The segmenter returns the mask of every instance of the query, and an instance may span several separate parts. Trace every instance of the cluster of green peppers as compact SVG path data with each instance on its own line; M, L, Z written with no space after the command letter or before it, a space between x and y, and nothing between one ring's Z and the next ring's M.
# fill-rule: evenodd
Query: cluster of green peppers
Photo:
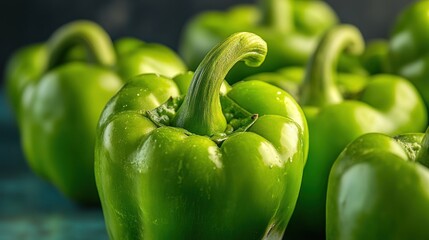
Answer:
M429 191L429 127L425 133L412 133L402 134L394 137L380 133L371 133L358 137L347 146L338 157L331 169L328 186L326 204L326 239L429 239L429 235L426 226L429 222L426 212L426 206L429 201L428 195ZM429 37L429 1L423 0L411 4L399 16L394 26L390 39L381 45L377 59L384 59L382 71L400 75L410 81L420 93L428 110L429 104L429 61L427 56ZM408 104L408 95L404 94L403 105ZM398 112L396 118L401 118L406 115Z
M248 68L243 64L237 64L227 75L228 82L233 83L241 80L245 77L258 72L272 71L287 66L304 66L316 45L319 38L324 31L335 25L338 21L336 14L325 2L316 0L259 0L257 5L238 5L226 12L214 11L202 13L191 20L185 28L180 47L180 52L190 69L195 69L208 51L214 46L233 33L243 31L256 33L267 42L269 49L265 61L257 68Z
M371 42L367 47L358 29L350 25L338 25L336 15L324 2L312 0L261 0L259 6L238 6L227 12L209 12L198 16L190 22L184 33L180 51L193 73L171 49L158 44L148 44L132 38L121 39L114 43L100 26L88 21L73 22L57 30L46 43L26 47L11 57L6 73L7 91L20 128L24 152L31 168L56 186L67 196L78 202L86 204L101 202L109 236L113 239L282 239L322 238L338 239L429 239L424 226L429 223L426 215L416 212L415 205L422 206L428 202L429 131L422 133L427 127L429 99L429 85L424 82L429 76L429 67L424 44L429 41L429 1L419 1L404 11L395 27L391 39Z
M322 38L308 63L307 69L291 68L285 68L275 73L264 73L248 77L244 81L260 80L280 87L293 94L302 107L308 122L310 135L309 142L309 153L303 176L302 184L297 204L286 235L291 238L299 236L313 237L323 237L325 232L325 201L329 175L332 164L347 144L362 134L373 132L392 134L423 131L427 125L427 115L423 101L414 86L406 80L398 76L383 74L368 76L356 75L344 73L336 73L338 60L343 50L355 54L362 54L364 50L364 43L361 35L355 27L347 25L339 25L328 30Z
M36 173L50 181L67 196L76 201L86 204L93 204L99 202L94 175L94 146L98 119L106 103L124 84L129 77L141 73L157 73L172 77L179 73L186 71L186 67L176 53L164 46L157 44L148 44L136 39L128 38L120 39L114 44L104 30L95 23L87 21L78 21L66 25L57 30L46 43L29 46L20 50L12 56L6 70L7 92L20 129L23 149L30 166Z

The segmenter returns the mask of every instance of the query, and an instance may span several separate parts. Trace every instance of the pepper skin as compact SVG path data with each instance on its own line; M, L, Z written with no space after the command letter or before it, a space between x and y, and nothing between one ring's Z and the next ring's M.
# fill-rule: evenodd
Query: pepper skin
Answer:
M30 82L35 80L39 78L43 73L46 66L47 61L46 46L42 44L33 44L35 45L28 46L21 49L15 53L13 55L9 60L6 67L5 74L6 88L7 96L11 106L16 118L19 119L18 113L21 103L21 98L26 85Z
M259 73L248 77L242 80L247 81L256 80L266 82L270 84L278 87L286 91L290 94L296 99L300 99L300 87L304 81L306 68L300 67L287 67L279 70L275 72L269 72ZM345 72L337 72L335 78L338 89L345 98L352 98L357 96L367 84L369 80L368 75L364 74L357 74Z
M271 84L287 86L299 102L304 111L308 122L310 134L310 146L308 159L304 170L302 186L297 204L285 236L293 239L297 237L310 239L321 238L325 237L325 209L327 184L330 169L333 163L345 146L360 135L370 132L379 132L389 134L398 134L406 132L416 132L423 131L427 123L426 111L422 99L413 85L403 78L393 75L381 74L368 77L350 74L336 74L336 67L339 57L344 50L359 56L364 50L364 42L358 29L349 25L339 25L329 30L322 38L307 67L303 81L298 80L299 69L284 69L277 75L277 79L266 77L260 79ZM258 80L258 75L248 78L248 80Z
M233 83L241 80L245 77L260 72L270 72L286 66L305 65L316 45L319 37L323 32L337 23L337 17L333 10L324 1L292 0L260 0L258 6L250 5L241 5L233 7L228 12L211 11L200 14L191 20L187 25L184 30L179 51L190 68L195 69L206 53L215 45L233 33L241 31L253 32L259 35L267 42L269 50L265 62L258 68L249 68L241 63L237 64L228 74L226 78L228 82Z
M424 134L420 133L400 135L393 138L383 134L371 133L360 137L347 146L335 162L330 173L327 197L327 240L356 240L365 239L369 240L384 239L429 239L429 233L427 229L429 222L429 168L429 130Z
M360 58L361 63L366 70L367 70L370 75L380 74L389 72L389 64L388 60L389 54L389 44L387 40L381 39L376 39L378 40L373 40L369 42L364 52Z
M12 77L8 79L11 101L17 113L24 153L31 168L39 175L51 182L64 194L77 202L88 204L99 202L95 182L93 166L93 156L97 123L104 106L108 101L125 84L125 79L120 77L158 69L160 74L172 76L186 70L183 63L173 51L168 54L174 59L165 59L166 54L157 57L151 48L146 55L142 49L147 50L144 46L131 54L141 54L141 61L133 63L127 58L130 54L120 53L116 54L113 44L105 31L94 23L85 21L77 21L64 26L55 32L46 45L38 45L26 55L15 55L11 69ZM134 66L126 68L121 67L124 62ZM118 43L125 49L128 43ZM29 62L29 69L25 68Z
M427 26L429 25L429 1L424 0L422 1L416 1L403 11L398 18L393 28L392 34L389 43L389 48L390 70L394 73L402 76L408 79L414 84L421 94L425 102L427 107L429 107L429 84L427 83L429 76L429 59L428 55L429 51L427 43L429 42L429 30Z
M289 94L278 88L266 83L257 81L241 82L231 87L221 87L225 75L237 61L243 60L250 66L261 65L267 51L265 42L253 33L236 33L210 51L193 75L181 76L171 79L155 75L140 75L125 85L117 95L107 104L99 123L95 152L95 173L107 227L110 239L281 239L293 210L299 189L308 148L308 133L305 118L299 106ZM187 95L182 95L188 86Z
M123 38L118 40L114 44L114 49L116 53L116 66L112 66L114 71L115 69L122 79L128 79L136 75L144 73L158 73L170 77L186 71L186 67L180 58L169 48L160 44L154 43L146 43L140 40L133 38ZM18 115L23 93L25 88L28 84L36 81L44 75L48 68L48 62L54 60L48 60L50 52L52 48L40 43L24 47L13 54L7 64L5 76L8 99L15 114L17 119L21 119ZM82 44L75 44L72 46L65 46L66 49L60 50L62 55L56 60L58 65L69 62L80 61L90 62L94 61L93 57L88 54ZM95 24L90 22L84 21L90 24Z

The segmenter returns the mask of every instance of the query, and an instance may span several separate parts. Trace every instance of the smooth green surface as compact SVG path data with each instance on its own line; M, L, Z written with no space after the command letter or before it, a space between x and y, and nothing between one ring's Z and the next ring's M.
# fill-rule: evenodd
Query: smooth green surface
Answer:
M429 221L428 208L429 196L429 172L427 168L428 158L427 152L429 132L425 134L407 134L393 138L383 134L371 133L360 137L347 146L333 165L329 179L327 202L327 240L380 239L429 239L427 228Z
M305 65L316 45L319 37L323 32L338 22L337 17L333 10L324 1L290 0L261 0L258 5L238 5L225 12L211 11L199 14L188 23L183 33L180 48L180 53L191 69L195 69L209 50L228 36L236 32L243 31L253 32L259 35L267 42L269 50L265 62L258 68L250 69L240 62L231 70L226 78L228 82L233 83L241 80L245 77L260 72L272 71L287 66Z
M18 114L18 110L21 104L23 92L27 84L39 78L43 73L47 65L47 53L46 46L42 44L36 44L29 46L25 47L17 51L9 60L5 70L6 74L5 78L6 82L6 88L8 99L11 105L13 110L16 117L19 118Z
M164 46L153 44L147 44L135 39L122 39L114 46L108 35L100 26L88 21L75 21L58 29L45 44L31 46L18 51L11 59L6 74L7 92L19 126L24 153L30 166L36 173L52 183L65 195L78 202L85 204L99 203L95 182L93 166L93 156L96 127L101 113L106 103L123 85L128 77L143 73L153 72L172 77L179 73L186 71L186 67L175 53Z
M231 87L221 84L225 76L235 62L244 60L254 67L263 61L266 51L265 41L250 33L237 33L212 50L199 66L190 83L189 74L172 79L151 74L138 76L126 84L122 90L108 103L99 123L95 154L95 165L96 179L110 239L259 239L266 237L281 239L293 210L297 198L307 151L308 131L303 112L291 96L282 90L266 83L257 81L240 83ZM246 128L234 127L239 119L247 116L255 120ZM175 98L183 94L184 86L189 86L183 104L171 102L171 97ZM221 101L227 97L230 101ZM169 100L166 105L159 106Z
M402 76L408 79L414 84L421 94L427 106L429 106L429 84L427 84L427 80L429 77L429 60L428 55L429 49L427 43L429 40L429 30L427 27L429 23L429 1L424 0L414 2L404 9L397 19L392 32L389 43L389 57L390 71L394 73Z
M379 132L389 134L398 134L406 132L422 132L427 124L425 105L414 86L404 79L398 76L383 74L368 76L358 74L337 72L337 64L342 53L348 51L358 55L364 51L363 40L359 32L355 27L348 25L340 25L327 32L322 38L306 69L298 68L285 68L275 73L263 73L246 78L245 82L259 80L280 87L294 95L303 109L308 122L310 134L310 146L308 159L304 170L302 186L296 208L285 235L292 238L305 236L311 238L325 236L325 210L326 194L329 171L334 161L345 146L360 135L371 132Z
M309 90L313 93L302 104L308 121L310 134L310 147L308 160L304 172L302 186L294 215L290 223L305 232L309 229L323 234L325 227L325 209L327 185L330 168L342 149L353 140L364 133L375 132L390 134L398 134L406 132L418 132L423 131L427 123L426 113L423 101L415 88L407 80L391 75L376 75L369 78L367 83L352 99L345 99L332 79L322 87L315 87ZM302 86L311 87L315 81L327 81L326 76L332 77L335 61L330 61L325 53L316 51L313 57L315 62L312 68L307 68L306 76L313 79L306 79ZM328 46L335 49L347 49L354 45L362 44L362 38L357 30L349 26L340 26L328 32L326 36L344 38L336 44L322 42L318 49L322 49ZM319 69L320 75L310 75L321 65L326 67ZM348 31L354 31L354 34L346 34ZM329 95L334 91L335 95ZM314 102L313 98L319 100Z

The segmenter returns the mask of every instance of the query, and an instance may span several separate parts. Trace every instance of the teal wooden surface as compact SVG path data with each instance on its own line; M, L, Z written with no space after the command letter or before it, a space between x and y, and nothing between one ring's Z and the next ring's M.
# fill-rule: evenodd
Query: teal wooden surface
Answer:
M52 186L47 182L35 175L29 168L24 158L20 145L20 140L16 124L5 99L4 89L0 89L0 240L36 240L40 239L45 240L80 240L89 240L108 239L101 208L97 207L86 208L78 206L64 197Z

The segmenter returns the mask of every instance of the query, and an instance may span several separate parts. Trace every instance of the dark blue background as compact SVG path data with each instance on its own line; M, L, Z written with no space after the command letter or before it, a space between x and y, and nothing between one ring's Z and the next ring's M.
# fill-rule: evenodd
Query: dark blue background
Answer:
M0 72L3 76L5 62L12 52L20 47L31 43L45 41L56 28L75 19L89 19L98 22L110 33L113 39L123 36L134 36L148 42L159 42L176 49L182 28L186 21L199 11L210 9L224 9L237 3L252 3L252 0L115 0L72 0L68 1L56 0L1 0L0 5ZM18 130L4 97L3 78L0 79L0 239L107 239L101 210L97 208L85 209L75 205L61 195L49 184L34 175L28 168L20 148ZM411 0L329 0L328 2L337 12L342 22L354 24L361 29L366 39L383 38L387 37L394 19L400 10Z
M224 9L235 4L244 3L253 3L257 0L71 0L67 1L61 0L2 0L0 4L0 69L4 70L4 63L11 53L19 47L31 43L45 41L56 28L75 19L89 19L98 22L110 33L113 39L126 35L138 37L148 42L159 42L176 49L183 25L194 15L200 11L211 9ZM354 24L360 28L367 39L387 37L395 17L403 6L412 2L411 0L326 0L338 14L342 22Z

